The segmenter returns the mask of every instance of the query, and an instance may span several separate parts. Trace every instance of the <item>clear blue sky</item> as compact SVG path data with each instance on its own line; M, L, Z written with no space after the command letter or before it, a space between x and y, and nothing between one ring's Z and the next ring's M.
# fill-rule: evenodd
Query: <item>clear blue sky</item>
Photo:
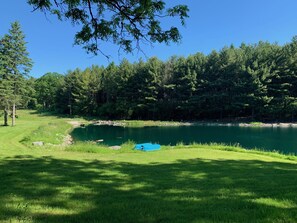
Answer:
M256 43L261 40L283 44L290 41L293 36L297 34L297 0L164 0L170 4L187 4L190 9L190 17L187 21L186 28L181 28L183 39L181 44L168 46L164 45L155 45L153 49L149 46L144 46L143 49L148 57L156 56L164 61L173 55L180 55L187 56L198 52L209 53L214 49L219 50L226 45L235 44L237 47L241 42L250 43ZM67 70L74 69L78 67L83 69L93 64L106 66L109 62L104 56L100 55L95 57L87 54L80 46L73 46L74 35L78 28L73 27L69 22L61 22L51 15L46 16L40 12L36 12L32 13L32 8L26 4L26 0L10 0L1 2L0 25L0 36L4 35L8 30L13 21L19 21L26 36L27 45L30 56L34 62L34 66L31 73L32 76L38 77L48 72L58 72L64 74ZM135 52L134 55L118 55L118 47L107 44L103 44L102 50L112 56L111 61L118 63L121 59L126 58L132 62L136 61L145 55ZM178 20L170 21L170 24L178 24Z

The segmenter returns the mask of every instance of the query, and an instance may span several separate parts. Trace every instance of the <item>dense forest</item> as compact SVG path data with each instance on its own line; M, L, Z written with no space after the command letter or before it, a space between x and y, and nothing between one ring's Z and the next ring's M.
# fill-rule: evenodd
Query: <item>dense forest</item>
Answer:
M294 121L297 115L297 37L293 38L291 42L284 45L273 44L266 42L250 45L242 44L238 47L225 47L218 52L214 51L207 55L200 53L186 57L174 56L164 62L155 57L135 63L131 63L125 59L118 65L111 63L107 67L99 66L93 66L84 70L76 69L68 72L64 75L56 73L48 73L37 79L29 78L28 74L32 65L26 50L24 38L18 23L14 23L8 35L0 39L0 107L4 111L6 123L9 111L14 118L15 108L31 108L63 114L76 115L97 116L101 118L118 119L148 119L171 120L248 120L271 121Z
M99 116L103 118L120 119L149 119L172 120L207 120L238 119L269 121L294 121L297 113L297 38L293 38L291 42L283 46L263 42L253 45L242 44L238 47L231 46L224 48L218 52L214 51L207 55L200 53L185 58L174 56L164 63L155 57L149 59L145 62L141 61L132 64L124 59L118 66L112 63L105 67L93 66L84 70L77 69L69 72L65 75L54 73L48 73L36 80L34 84L35 91L36 105L39 109L55 111L63 114Z

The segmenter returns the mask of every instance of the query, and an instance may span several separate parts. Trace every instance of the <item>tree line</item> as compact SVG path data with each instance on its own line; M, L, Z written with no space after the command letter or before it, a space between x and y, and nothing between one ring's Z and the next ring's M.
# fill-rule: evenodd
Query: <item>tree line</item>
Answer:
M4 124L8 126L8 119L10 115L14 126L16 114L16 108L32 108L47 111L53 111L61 114L95 116L112 119L147 119L170 120L213 120L236 119L268 121L294 121L297 113L297 36L285 45L272 44L267 42L262 42L252 45L242 44L238 47L231 46L225 47L219 51L213 51L207 55L199 53L185 57L172 56L168 61L162 61L155 57L151 58L146 61L141 60L131 64L126 58L118 65L111 63L106 67L94 65L84 70L76 69L68 72L64 75L56 73L48 73L39 78L33 78L28 76L32 66L32 61L29 57L26 47L25 37L20 28L19 23L15 22L7 34L0 38L0 107L3 111Z
M48 73L34 81L36 103L40 109L55 111L62 114L98 116L102 118L119 119L148 119L171 120L210 120L237 119L271 121L294 121L297 113L297 37L294 37L291 42L282 46L266 42L262 42L252 45L242 44L238 47L228 46L219 51L213 51L207 55L200 53L186 57L173 56L169 60L164 62L155 57L142 61L131 63L125 59L118 65L111 63L106 67L98 66L93 66L84 70L76 69L63 75L55 73Z

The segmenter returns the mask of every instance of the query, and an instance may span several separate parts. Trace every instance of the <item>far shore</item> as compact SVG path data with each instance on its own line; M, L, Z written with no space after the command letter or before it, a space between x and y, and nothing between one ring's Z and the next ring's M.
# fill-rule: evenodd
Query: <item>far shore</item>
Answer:
M240 122L208 122L204 121L192 122L183 122L167 121L163 121L141 120L118 120L114 121L110 120L95 120L97 121L92 121L88 124L95 125L107 125L112 126L133 127L138 127L159 126L169 126L167 127L174 126L229 126L250 127L262 127L283 128L293 128L297 127L297 123L286 123L282 122L278 123L272 123L252 122L248 123ZM78 127L77 125L74 127Z
M195 125L215 126L232 126L249 127L272 127L276 128L280 127L282 128L297 127L297 123L213 123L209 122L211 123L195 123Z

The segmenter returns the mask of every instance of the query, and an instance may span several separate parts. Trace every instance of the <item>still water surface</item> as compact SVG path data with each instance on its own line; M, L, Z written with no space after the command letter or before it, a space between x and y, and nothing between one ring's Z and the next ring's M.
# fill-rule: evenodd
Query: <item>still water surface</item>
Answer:
M245 148L258 148L271 151L276 150L285 153L292 153L297 154L297 128L250 127L224 126L191 126L169 127L151 127L135 128L108 126L95 126L91 125L84 128L77 128L73 130L72 135L75 141L93 141L103 139L105 144L110 146L119 145L129 140L139 143L147 142L158 143L162 145L175 145L180 142L187 144L194 142L201 143L212 143L239 144Z

